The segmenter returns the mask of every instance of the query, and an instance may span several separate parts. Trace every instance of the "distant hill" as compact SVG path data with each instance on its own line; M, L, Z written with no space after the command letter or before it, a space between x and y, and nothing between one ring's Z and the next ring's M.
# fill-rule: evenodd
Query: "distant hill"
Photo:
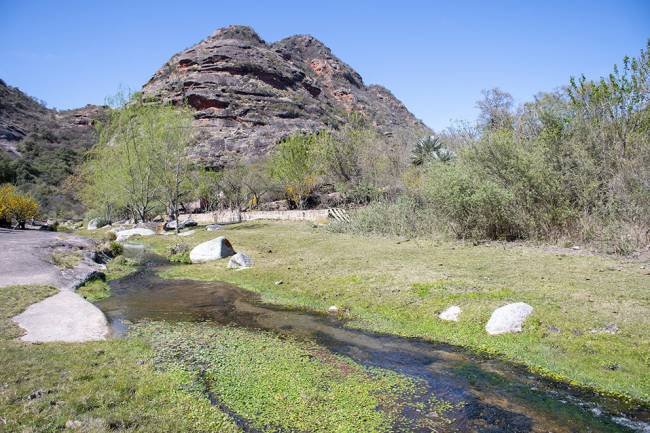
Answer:
M40 143L49 148L64 147L77 150L82 149L87 149L96 142L96 134L92 124L104 114L106 107L90 105L78 109L61 111L49 109L36 99L24 93L18 88L9 86L0 78L0 150L13 159L20 158L21 154L19 144L27 138L38 134L44 136Z
M292 36L271 44L266 43L248 26L231 26L219 30L199 43L175 55L144 85L142 90L145 95L176 103L186 102L196 110L194 125L200 130L200 140L195 152L197 158L210 166L223 166L233 159L253 159L266 154L283 138L298 131L312 132L323 129L333 128L345 121L346 113L356 112L366 117L368 123L387 135L408 131L412 135L430 134L431 130L409 112L407 108L384 87L364 84L362 77L354 70L335 56L323 43L308 35Z
M39 101L0 80L0 182L12 182L36 197L48 213L72 216L80 210L80 205L74 201L70 195L62 190L61 183L70 175L81 160L83 153L95 144L97 136L93 123L101 119L106 112L106 108L92 105L73 110L59 111L47 108Z

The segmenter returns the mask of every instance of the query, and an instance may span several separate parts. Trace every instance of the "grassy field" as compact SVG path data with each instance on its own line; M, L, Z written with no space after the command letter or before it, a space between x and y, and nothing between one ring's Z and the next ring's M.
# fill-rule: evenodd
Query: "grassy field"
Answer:
M417 383L393 373L376 369L365 369L312 343L277 337L273 334L198 323L149 322L135 325L127 338L83 344L28 344L15 340L22 332L9 319L30 304L55 293L50 287L0 287L0 387L0 432L55 432L64 431L103 432L240 432L241 421L259 430L333 432L385 432L401 417L396 409L405 396L418 396ZM430 408L435 423L446 423L444 403L432 400L421 409ZM125 265L109 267L109 279L125 271ZM84 290L88 293L106 296L105 290Z
M580 386L592 388L604 393L648 403L650 396L650 267L637 261L587 255L581 252L513 244L478 245L442 240L409 240L336 234L310 224L255 222L228 227L217 233L200 230L188 237L160 236L143 239L163 255L168 245L180 240L191 245L225 234L237 249L251 255L256 262L253 268L241 271L227 270L225 260L198 265L182 265L165 268L162 277L228 281L260 293L265 301L323 311L336 304L351 321L349 325L383 332L447 342L503 357L526 366L539 373ZM515 301L525 301L536 308L521 334L487 336L484 326L494 308ZM459 323L442 322L436 314L450 305L460 305L463 310ZM601 332L610 323L619 329L614 333Z

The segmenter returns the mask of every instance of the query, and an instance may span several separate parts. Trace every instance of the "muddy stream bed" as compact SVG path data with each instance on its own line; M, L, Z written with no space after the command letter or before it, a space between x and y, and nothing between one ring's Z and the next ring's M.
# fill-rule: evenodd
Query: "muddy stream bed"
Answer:
M126 249L129 255L141 259L141 270L110 283L112 296L97 304L108 317L115 337L125 335L129 323L145 320L184 321L208 321L218 326L228 325L268 331L314 341L331 352L348 357L360 365L387 369L414 379L424 390L418 398L431 396L452 403L455 408L445 415L452 421L441 430L438 426L436 432L577 432L650 432L650 414L647 408L629 407L614 399L605 398L537 377L523 368L501 361L475 355L453 346L347 328L344 322L334 317L261 303L258 295L227 283L186 280L165 280L156 276L156 267L170 265L164 259L146 253L136 245ZM395 432L429 432L425 417L430 416L427 410L414 409L417 405L405 404L400 421L392 426ZM231 414L246 431L257 431L235 414Z

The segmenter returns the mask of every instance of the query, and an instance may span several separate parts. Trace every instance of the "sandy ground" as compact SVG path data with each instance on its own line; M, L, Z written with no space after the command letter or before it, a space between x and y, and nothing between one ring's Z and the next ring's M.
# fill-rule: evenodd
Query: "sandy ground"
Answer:
M15 285L48 285L60 289L59 293L31 306L12 320L25 330L26 334L20 338L25 341L38 342L63 341L72 342L99 340L105 339L109 331L107 320L99 309L73 291L92 275L101 270L101 266L95 263L90 259L93 243L89 240L61 233L31 230L19 231L0 229L0 287ZM60 269L51 261L51 254L55 251L78 250L83 254L83 258L79 264L72 269Z

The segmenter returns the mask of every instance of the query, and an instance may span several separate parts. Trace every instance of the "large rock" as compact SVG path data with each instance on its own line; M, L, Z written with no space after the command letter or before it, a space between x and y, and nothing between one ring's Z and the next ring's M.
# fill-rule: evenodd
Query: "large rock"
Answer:
M234 268L232 269L243 268L247 268L253 266L253 261L251 257L242 252L238 252L229 259L228 268Z
M522 326L526 319L533 311L533 307L523 302L517 302L497 308L492 314L485 328L489 335L496 335L505 333L518 332L522 331Z
M146 228L132 228L134 229L129 229L116 232L117 237L116 241L120 242L125 241L131 237L136 235L143 236L148 236L155 235L155 232L153 230Z
M234 255L235 253L231 243L223 236L202 243L193 248L190 253L190 259L192 263L201 263L216 260Z
M429 128L411 114L404 105L385 88L378 86L366 86L358 73L335 56L323 43L308 35L292 36L271 44L265 42L250 27L230 26L219 30L197 44L173 56L141 89L144 95L180 105L185 102L195 110L194 126L199 130L198 143L192 154L208 166L220 166L241 158L254 159L269 152L280 140L295 132L313 132L334 127L345 121L345 113L359 112L383 134L400 136L406 131L417 131L417 135L431 134Z

